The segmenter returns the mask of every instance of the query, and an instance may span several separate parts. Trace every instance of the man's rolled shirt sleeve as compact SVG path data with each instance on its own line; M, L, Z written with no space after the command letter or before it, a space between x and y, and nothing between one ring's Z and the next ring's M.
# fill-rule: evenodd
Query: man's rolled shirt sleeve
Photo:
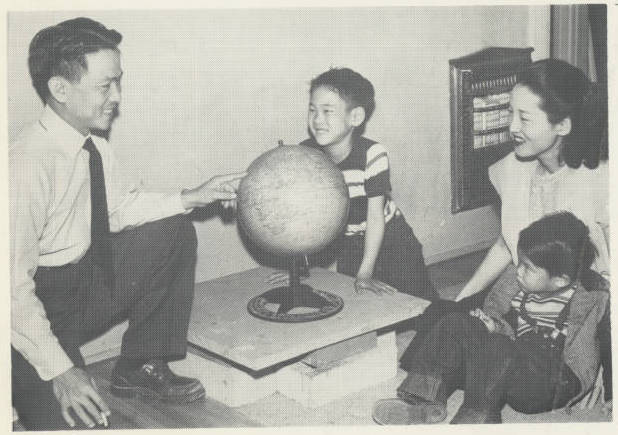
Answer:
M107 198L111 231L116 232L179 214L189 213L193 209L184 209L181 198L181 192L172 192L168 193L144 191L127 177L120 172L112 147L108 142L101 140L94 140L102 156L105 174Z

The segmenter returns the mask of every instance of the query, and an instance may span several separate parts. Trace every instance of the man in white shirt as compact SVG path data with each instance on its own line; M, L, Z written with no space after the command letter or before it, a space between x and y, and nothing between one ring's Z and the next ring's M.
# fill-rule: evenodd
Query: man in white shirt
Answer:
M154 397L176 403L188 403L204 396L204 389L198 380L174 375L166 363L186 356L186 336L193 297L196 249L195 229L185 215L194 208L221 201L225 207L232 204L241 173L215 177L196 188L173 194L143 192L122 182L108 141L90 133L109 130L118 109L121 95L120 34L88 18L76 18L42 30L32 40L29 52L29 66L33 84L46 106L40 120L23 131L10 149L10 203L13 403L24 426L31 431L107 426L111 412L85 369L79 346L123 319L129 318L129 327L123 338L121 355L112 373L111 388L113 395Z

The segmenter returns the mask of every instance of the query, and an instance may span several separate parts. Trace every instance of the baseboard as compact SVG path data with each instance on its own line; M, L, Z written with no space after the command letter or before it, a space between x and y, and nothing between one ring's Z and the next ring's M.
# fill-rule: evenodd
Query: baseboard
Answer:
M495 239L491 239L472 244L428 255L425 256L425 261L428 265L437 263L448 260L464 255L470 254L478 251L485 250L489 248L495 243Z

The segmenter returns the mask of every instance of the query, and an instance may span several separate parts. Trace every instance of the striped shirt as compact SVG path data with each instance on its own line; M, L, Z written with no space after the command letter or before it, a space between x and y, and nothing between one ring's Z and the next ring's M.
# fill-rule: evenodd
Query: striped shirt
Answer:
M557 294L552 293L548 295L541 293L529 293L525 305L525 310L532 319L536 321L537 326L555 329L558 318L560 313L569 302L575 291L573 286ZM517 327L516 336L520 336L534 330L533 326L521 317L521 304L525 293L520 290L516 296L512 299L511 306L518 313L517 320ZM568 324L565 318L562 328L566 328Z
M381 144L363 137L358 137L355 141L350 154L342 161L338 165L344 176L348 188L350 199L349 215L345 235L348 236L363 235L367 227L368 198L379 196L385 196L384 214L386 223L394 216L400 213L395 203L390 199L389 194L391 190L389 161L387 151ZM322 149L311 138L300 144Z

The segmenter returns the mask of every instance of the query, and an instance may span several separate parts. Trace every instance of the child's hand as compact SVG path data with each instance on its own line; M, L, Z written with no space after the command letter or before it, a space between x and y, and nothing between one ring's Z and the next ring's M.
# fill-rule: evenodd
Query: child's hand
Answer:
M477 309L470 311L470 315L474 317L479 318L485 325L490 333L492 333L496 332L497 328L497 326L495 320L482 311L481 309L477 308Z
M357 293L361 293L367 290L377 294L377 295L381 295L384 293L389 294L393 294L397 292L395 288L387 284L375 279L371 278L365 278L357 277L355 284L355 289Z
M285 271L277 271L270 274L265 280L268 284L274 287L285 286L289 286L289 272Z
M265 280L268 284L274 287L289 286L290 282L289 275L289 271L277 271L270 274ZM300 280L302 281L309 277L307 275L300 275Z

